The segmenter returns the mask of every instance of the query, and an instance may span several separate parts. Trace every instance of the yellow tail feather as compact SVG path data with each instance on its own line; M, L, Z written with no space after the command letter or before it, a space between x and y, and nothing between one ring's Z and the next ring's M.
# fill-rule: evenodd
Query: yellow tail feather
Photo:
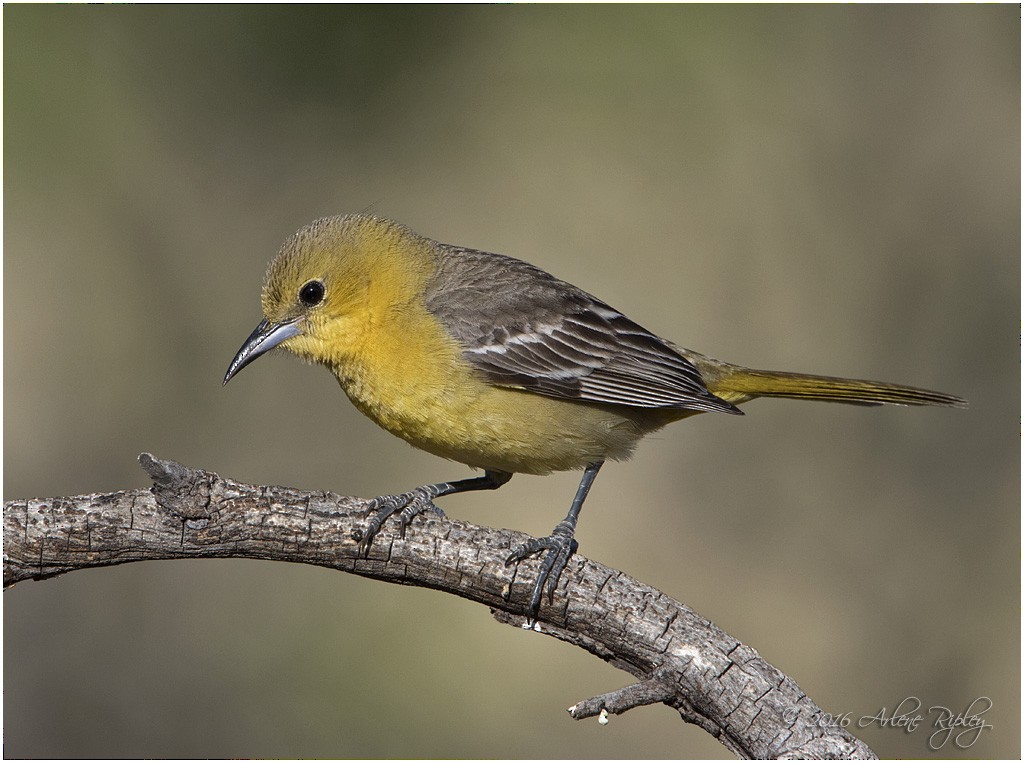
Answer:
M686 350L686 355L696 364L712 393L728 402L741 403L757 397L773 397L816 400L861 405L930 405L967 408L967 401L959 397L925 389L876 381L751 369L722 362Z

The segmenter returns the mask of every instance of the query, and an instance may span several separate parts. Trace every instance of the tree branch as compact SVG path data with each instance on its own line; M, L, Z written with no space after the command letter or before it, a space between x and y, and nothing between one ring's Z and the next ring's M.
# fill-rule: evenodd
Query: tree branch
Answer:
M157 559L240 557L313 564L390 582L438 589L484 604L500 622L522 626L538 564L534 559L506 568L504 558L527 536L510 530L490 529L426 514L417 519L403 540L389 522L376 538L366 559L357 555L368 502L357 498L285 488L247 485L144 453L138 459L153 481L153 488L112 493L6 502L4 510L4 587L29 579L43 579L86 568ZM790 679L749 648L676 600L619 572L576 555L563 573L553 603L543 602L535 630L580 647L639 678L638 683L576 704L568 710L574 718L601 717L659 701L676 709L684 721L703 727L737 756L755 758L875 758L870 748L837 725Z

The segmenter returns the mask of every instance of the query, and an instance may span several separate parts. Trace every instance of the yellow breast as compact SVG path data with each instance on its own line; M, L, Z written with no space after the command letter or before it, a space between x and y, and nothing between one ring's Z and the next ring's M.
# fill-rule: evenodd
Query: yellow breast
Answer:
M461 348L426 311L408 310L395 312L372 328L346 358L330 366L348 396L360 411L391 433L428 452L479 468L539 474L560 470L578 469L595 460L627 458L640 437L668 421L654 421L647 410L595 405L555 399L520 390L497 387L484 380L463 358Z

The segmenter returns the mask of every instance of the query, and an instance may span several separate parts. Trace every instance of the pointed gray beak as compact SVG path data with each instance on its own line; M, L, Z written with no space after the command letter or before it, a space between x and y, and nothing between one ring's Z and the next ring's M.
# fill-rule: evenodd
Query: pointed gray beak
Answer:
M231 362L223 380L223 384L227 384L240 370L257 358L280 344L286 340L301 333L300 323L302 317L278 323L271 323L265 319L259 323L255 329L245 341Z

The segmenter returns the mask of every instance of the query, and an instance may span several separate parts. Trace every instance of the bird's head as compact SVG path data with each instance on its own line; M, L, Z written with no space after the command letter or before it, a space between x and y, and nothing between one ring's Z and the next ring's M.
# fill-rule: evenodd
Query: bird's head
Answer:
M432 243L392 221L365 215L324 218L303 228L286 241L267 270L261 298L264 318L237 352L224 377L225 384L245 366L278 345L305 359L337 367L364 340L369 328L420 295L432 265Z

